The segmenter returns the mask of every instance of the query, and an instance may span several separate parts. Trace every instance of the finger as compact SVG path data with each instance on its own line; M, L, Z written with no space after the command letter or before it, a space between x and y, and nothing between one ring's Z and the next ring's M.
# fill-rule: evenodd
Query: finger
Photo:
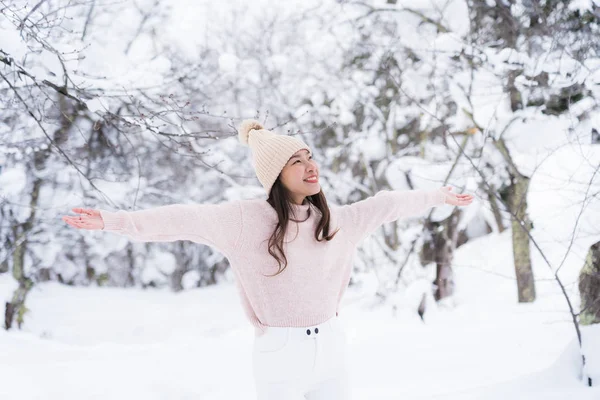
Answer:
M456 198L454 202L454 205L463 205L470 204L472 201L472 199L458 198Z
M80 228L79 225L73 222L65 222L69 225L76 228Z
M79 214L91 215L91 212L92 210L84 208L73 208L72 211Z

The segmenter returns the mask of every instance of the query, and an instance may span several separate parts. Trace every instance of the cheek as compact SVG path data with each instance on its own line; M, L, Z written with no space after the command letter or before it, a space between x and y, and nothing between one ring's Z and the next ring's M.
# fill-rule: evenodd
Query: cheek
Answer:
M302 172L299 168L293 175L293 179L296 184L301 184L303 179L303 170Z
M290 178L292 185L300 186L303 182L304 171L300 168L295 168L293 172L290 174Z
M302 183L303 175L303 171L300 170L300 168L286 167L281 174L282 181L288 186L296 186Z

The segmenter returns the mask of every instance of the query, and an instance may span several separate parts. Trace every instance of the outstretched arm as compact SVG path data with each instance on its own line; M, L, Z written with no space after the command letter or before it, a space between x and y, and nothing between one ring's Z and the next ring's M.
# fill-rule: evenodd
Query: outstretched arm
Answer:
M462 206L470 204L473 199L472 195L450 193L451 187L447 186L436 190L383 190L368 198L348 205L341 206L339 211L344 228L348 231L352 242L357 243L375 231L378 227L384 223L407 217L417 216L432 207L447 204Z
M174 204L136 211L130 211L120 210L115 212L78 208L72 210L81 215L78 217L66 216L62 219L72 226L82 229L99 229L124 235L136 241L153 242L169 242L179 240L190 240L195 242L212 246L226 254L235 248L242 229L241 206L239 201L216 204Z

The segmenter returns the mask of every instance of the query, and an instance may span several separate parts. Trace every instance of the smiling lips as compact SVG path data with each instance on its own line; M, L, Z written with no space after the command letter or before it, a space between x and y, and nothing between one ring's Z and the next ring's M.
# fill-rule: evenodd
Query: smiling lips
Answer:
M316 183L318 180L317 176L315 175L312 176L304 180L305 181L309 183Z

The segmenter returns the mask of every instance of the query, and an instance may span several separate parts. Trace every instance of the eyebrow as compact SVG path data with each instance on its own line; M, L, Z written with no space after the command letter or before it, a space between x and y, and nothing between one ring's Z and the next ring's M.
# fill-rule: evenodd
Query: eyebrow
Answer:
M295 155L291 157L290 156L290 160L294 158L298 158L301 156L299 155ZM307 150L308 155L311 155L310 151Z

